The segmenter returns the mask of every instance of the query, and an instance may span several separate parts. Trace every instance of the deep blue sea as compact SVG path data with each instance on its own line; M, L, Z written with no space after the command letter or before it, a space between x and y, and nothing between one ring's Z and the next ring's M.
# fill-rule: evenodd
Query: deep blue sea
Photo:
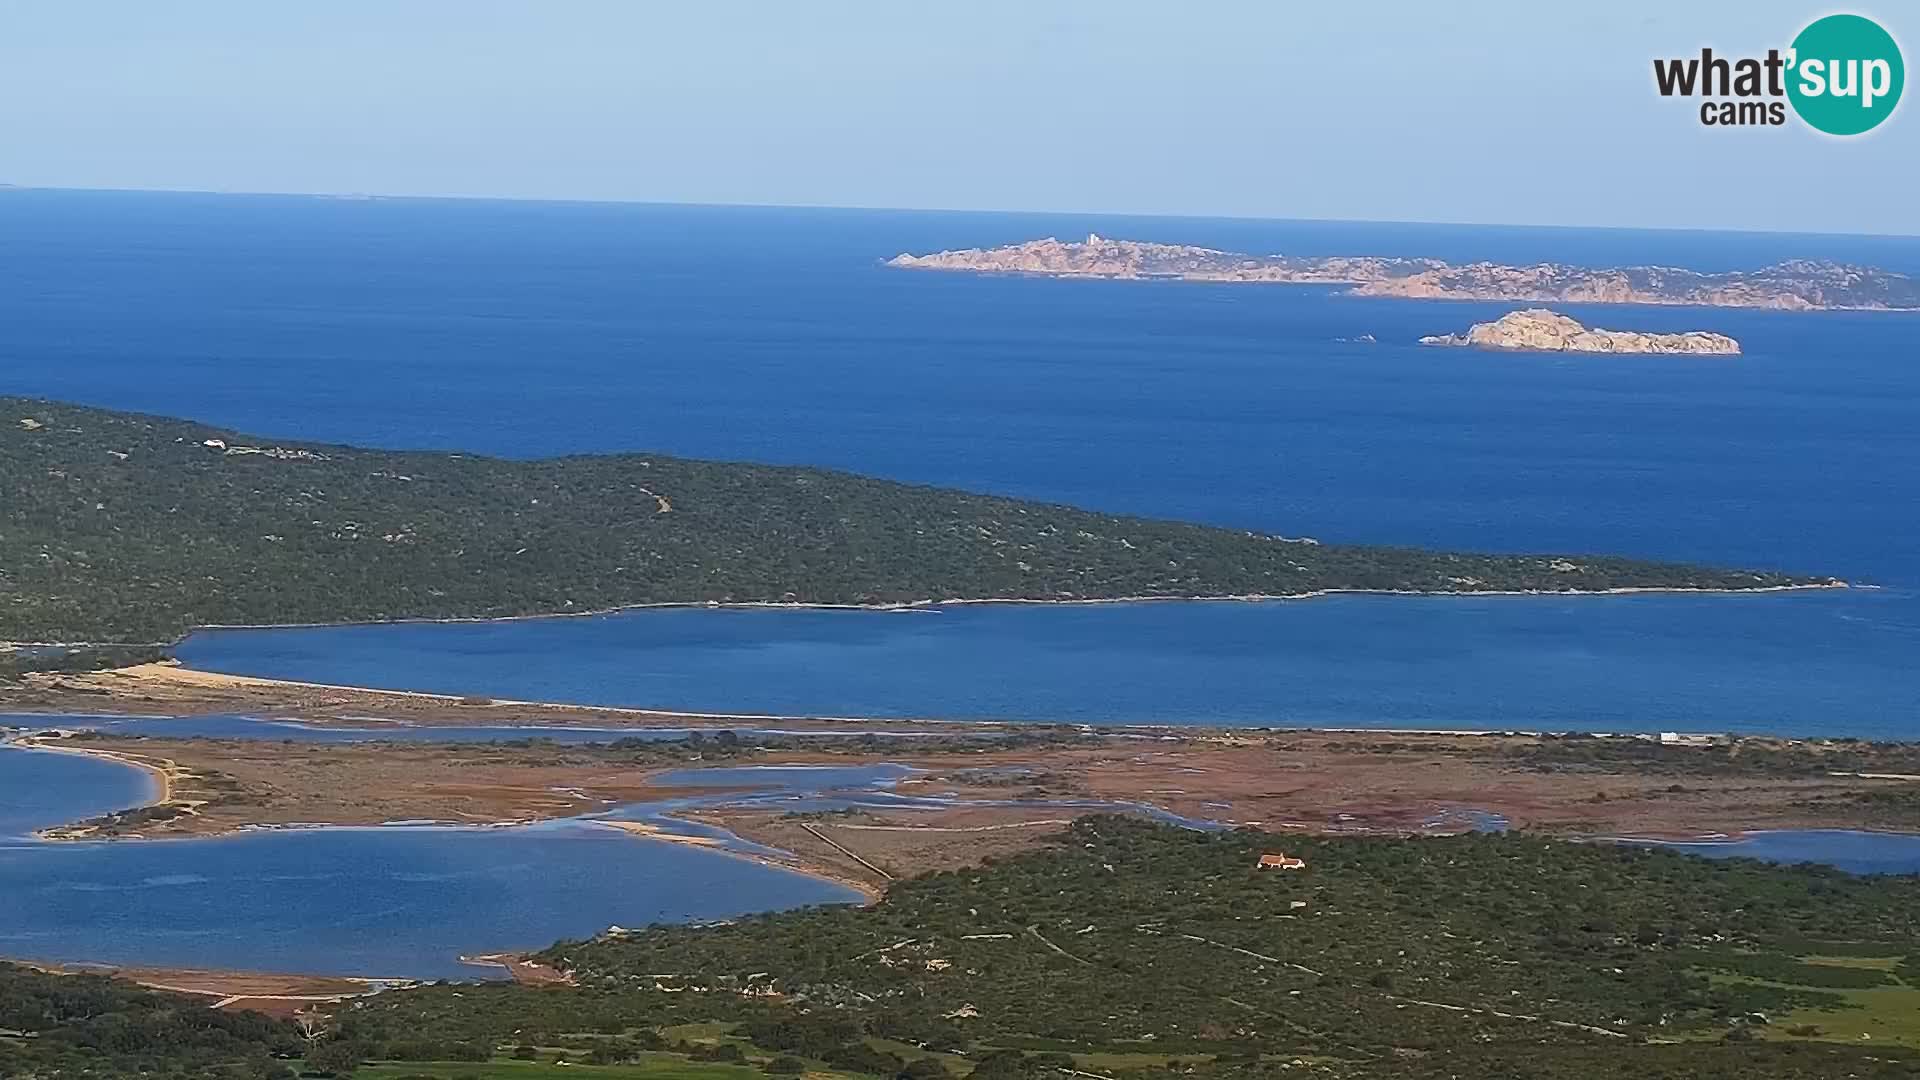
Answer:
M1569 313L1603 327L1729 331L1748 348L1740 360L1514 355L1416 348L1414 338L1496 316L1515 305L1349 299L1312 287L1065 281L902 272L879 265L894 253L1087 233L1268 251L1744 267L1788 257L1834 257L1920 273L1920 239L985 214L62 192L0 191L0 389L198 418L263 434L523 456L626 449L839 467L889 477L1336 540L1507 550L1599 551L1782 568L1920 585L1920 315L1568 306ZM1377 346L1339 343L1370 332Z
M599 623L577 669L536 661L517 684L468 662L475 649L538 657L551 630L377 638L407 644L382 669L353 635L191 646L199 658L311 677L349 669L375 683L454 689L447 676L489 675L488 691L721 710L1395 724L1667 726L1920 736L1914 655L1920 597L1920 315L1564 306L1605 327L1725 330L1747 346L1741 359L1505 355L1414 347L1415 337L1495 316L1515 305L1348 299L1321 288L1046 280L900 272L879 265L890 254L1089 232L1251 250L1734 268L1818 256L1920 272L1920 239L985 214L62 192L0 191L0 389L183 415L272 435L525 456L621 449L835 466L891 477L1341 541L1625 554L1830 574L1889 586L1875 597L1604 604L1333 604L1256 613L1234 608L947 616L998 641L908 620L682 617ZM291 653L338 646L342 654L294 664Z
M1091 232L1253 251L1739 268L1795 257L1834 258L1920 273L1920 239L980 214L54 192L0 189L0 390L179 415L282 438L535 456L616 449L839 467L875 475L1321 539L1504 551L1604 552L1845 576L1885 590L1809 596L1506 600L1342 599L1296 604L954 609L914 614L680 611L487 627L408 627L196 636L186 648L197 663L304 678L735 712L1493 728L1707 729L1920 738L1920 315L1562 306L1589 325L1726 331L1746 345L1739 360L1503 355L1413 345L1517 305L1346 299L1322 288L1074 281L905 273L880 266L892 254ZM454 953L532 945L605 927L846 898L838 889L722 856L562 823L523 830L328 830L177 842L58 845L0 839L0 955L381 974L461 974ZM140 801L139 775L75 758L0 751L0 835ZM1916 867L1910 847L1854 851L1831 838L1783 836L1747 850L1888 869Z

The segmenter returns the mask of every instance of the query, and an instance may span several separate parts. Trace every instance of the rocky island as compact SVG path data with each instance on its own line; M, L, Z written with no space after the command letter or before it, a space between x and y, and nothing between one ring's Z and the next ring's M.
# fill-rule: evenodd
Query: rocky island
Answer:
M1110 239L1092 233L1082 242L1065 242L1051 238L1004 246L895 256L886 265L905 269L1139 280L1158 279L1216 282L1348 285L1347 295L1437 299L1458 299L1768 308L1787 310L1920 310L1920 280L1881 269L1819 260L1790 260L1754 270L1714 273L1659 266L1588 268L1552 263L1518 266L1484 262L1457 265L1433 258L1255 255L1194 246Z
M1421 345L1468 347L1525 351L1636 354L1739 355L1742 349L1736 339L1713 332L1652 333L1589 328L1570 317L1545 309L1530 309L1511 312L1494 321L1474 324L1466 333L1420 337Z

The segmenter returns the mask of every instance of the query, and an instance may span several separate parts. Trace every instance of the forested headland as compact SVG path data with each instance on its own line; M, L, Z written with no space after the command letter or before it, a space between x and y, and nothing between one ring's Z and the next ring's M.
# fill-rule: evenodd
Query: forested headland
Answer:
M1307 594L1324 590L1401 590L1425 592L1588 591L1629 588L1748 589L1831 583L1825 579L1588 555L1481 555L1331 544L912 485L817 469L705 461L638 453L517 461L461 453L385 451L249 436L181 420L0 396L0 641L167 643L194 626L517 616L664 603L785 603L879 605L955 599L1050 600Z
M555 946L541 958L568 971L574 985L439 985L384 993L335 1005L306 1030L89 978L48 976L0 965L0 1076L284 1077L299 1072L369 1078L574 1077L584 1080L748 1080L757 1075L884 1080L1374 1080L1643 1080L1890 1080L1920 1071L1920 877L1855 877L1830 869L1712 861L1666 851L1496 835L1410 839L1195 832L1126 817L1080 820L1048 847L986 865L901 881L874 907L797 910L709 926L660 926ZM1300 870L1257 869L1270 851L1303 859Z

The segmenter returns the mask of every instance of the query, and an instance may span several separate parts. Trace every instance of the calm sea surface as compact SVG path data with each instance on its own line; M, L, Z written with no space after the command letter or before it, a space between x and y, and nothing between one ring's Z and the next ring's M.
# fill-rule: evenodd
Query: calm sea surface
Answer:
M1334 597L1295 602L1021 606L969 605L910 612L666 609L590 617L474 624L420 624L197 633L179 651L186 663L211 670L355 685L716 712L1126 723L1616 731L1700 730L1908 739L1920 732L1920 620L1911 594L1875 591L1819 592L1730 597L1683 595L1553 598Z
M1213 723L1731 730L1920 738L1920 315L1562 306L1584 322L1626 329L1726 331L1747 347L1739 360L1499 355L1412 345L1516 305L1345 299L1320 288L1051 281L888 272L878 261L895 253L1097 232L1255 251L1733 268L1826 256L1920 273L1920 240L1315 223L0 191L0 390L178 415L282 437L531 456L620 449L834 466L876 475L1322 539L1511 551L1607 552L1838 575L1888 586L1883 591L1799 596L1511 600L1340 599L1296 604L953 609L919 614L676 611L483 627L407 627L196 635L186 654L207 666L328 681L730 711ZM49 845L18 839L33 828L141 801L145 779L97 761L0 750L0 955L396 975L472 975L455 953L528 946L605 927L848 899L838 888L694 849L650 844L578 823L488 831L401 828L265 833L208 841ZM1879 869L1920 869L1908 846L1778 833L1743 850Z
M1732 269L1790 257L1834 257L1920 273L1920 239L1006 215L0 191L0 389L187 416L271 435L526 456L629 449L832 466L903 479L1336 540L1510 550L1601 551L1783 568L1920 585L1912 541L1920 512L1920 315L1565 306L1577 317L1611 328L1725 330L1747 346L1739 360L1515 355L1416 348L1414 338L1497 315L1515 305L1349 299L1312 287L1065 281L902 272L879 265L893 253L1087 233L1294 253L1369 253ZM1377 346L1339 342L1369 332Z
M1416 602L849 617L686 613L514 629L195 639L194 659L238 671L716 710L1241 722L1711 728L1920 736L1912 655L1920 619L1920 315L1565 306L1604 327L1725 330L1747 346L1739 360L1505 355L1414 347L1413 338L1494 316L1514 305L1347 299L1320 288L1036 280L888 271L878 261L894 253L1088 232L1252 250L1739 267L1790 257L1831 257L1920 272L1920 240L1358 224L6 191L0 194L0 389L197 417L267 434L524 456L621 449L836 466L880 475L1319 538L1495 550L1597 551L1839 575L1890 586L1875 596L1589 603ZM513 657L511 680L489 657Z

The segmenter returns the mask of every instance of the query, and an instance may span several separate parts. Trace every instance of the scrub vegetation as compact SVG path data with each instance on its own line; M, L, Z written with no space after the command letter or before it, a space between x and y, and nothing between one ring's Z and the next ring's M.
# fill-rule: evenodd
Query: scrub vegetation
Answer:
M294 1023L223 1012L100 980L0 968L0 1074L23 1076L284 1076L295 1070L379 1078L634 1077L745 1080L755 1074L955 1080L1378 1078L1893 1078L1920 1070L1920 1030L1910 1023L1920 951L1920 880L1697 858L1658 850L1491 835L1401 840L1196 832L1117 816L1083 818L1050 847L983 866L900 882L874 907L800 910L709 926L658 927L556 946L539 959L569 971L575 985L433 985L338 1004L307 1038ZM1283 851L1306 862L1300 870L1257 869L1260 854Z
M1778 573L1733 571L1602 556L1478 555L1328 544L903 484L828 471L628 454L517 461L457 453L381 451L258 438L179 420L0 396L0 641L166 643L196 625L320 623L417 618L487 618L665 603L896 604L948 599L1073 600L1137 597L1288 595L1343 589L1455 592L1645 588L1744 589L1827 583Z

